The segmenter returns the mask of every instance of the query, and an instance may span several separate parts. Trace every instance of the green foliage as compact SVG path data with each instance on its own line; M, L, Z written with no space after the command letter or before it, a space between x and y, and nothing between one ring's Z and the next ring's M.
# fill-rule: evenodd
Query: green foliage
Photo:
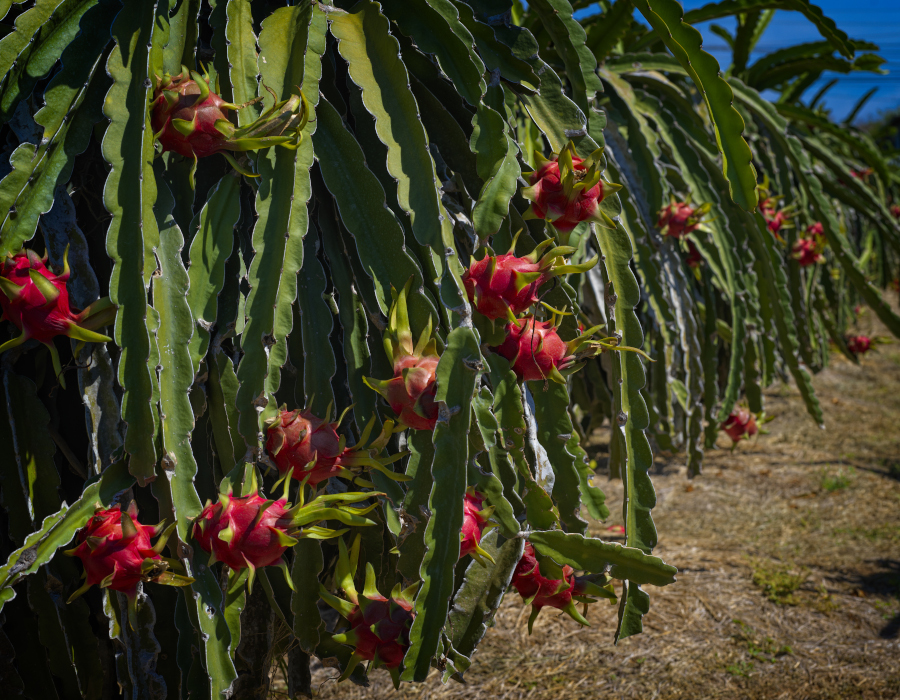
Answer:
M882 293L898 276L900 237L896 159L867 133L835 120L804 92L823 70L880 72L876 45L851 39L807 0L727 0L685 13L675 0L617 0L576 21L583 2L487 0L343 0L330 5L269 0L37 0L0 3L5 29L0 42L0 126L7 146L0 170L0 251L12 257L23 245L58 270L69 267L68 298L111 342L29 338L9 312L0 362L0 506L0 643L24 627L39 631L16 644L5 683L27 698L84 697L195 698L266 692L270 663L279 665L294 695L309 693L309 659L314 655L357 684L385 665L396 683L423 681L435 666L445 681L462 679L517 574L527 538L553 591L547 605L567 609L569 584L580 601L615 597L610 578L622 581L615 641L641 632L654 587L675 583L676 569L655 556L653 446L680 452L695 476L722 423L741 401L761 416L767 386L791 376L817 424L823 417L810 380L836 350L853 360L855 305L865 302L897 336L900 322ZM567 269L535 290L537 320L552 320L567 355L549 381L522 379L529 352L500 355L508 317L490 320L477 311L466 262L502 254L514 245L518 256L564 244ZM175 532L121 591L107 576L73 601L82 564L59 553L73 541L92 550L105 542L79 534L99 511L131 504L143 525L166 520ZM258 492L266 504L252 525L271 536L229 569L205 538L212 512ZM591 157L601 181L563 178L566 202L605 188L598 210L569 230L538 200L536 170L566 149L557 166L575 174L578 159ZM160 125L151 108L159 78L183 72L205 101L206 79L230 125L207 118ZM593 481L592 432L609 426L609 472L624 481L624 544L591 536L590 520L609 517L607 499ZM171 140L261 127L287 143L234 154L187 158ZM376 588L410 615L393 653L382 638L375 656L354 644L372 628L355 624L357 609L377 602ZM777 7L803 13L824 39L750 60ZM758 563L752 580L773 603L794 604L805 575ZM732 65L719 67L692 23L736 15ZM787 651L741 628L750 659L725 670L739 676ZM474 490L484 498L480 562L462 554ZM218 547L248 547L249 536L231 521L215 535ZM668 208L688 204L699 221L679 232L664 220ZM814 263L801 265L798 252L817 221L823 228ZM323 499L262 526L283 496L298 506ZM300 412L294 428L271 432L283 408ZM848 487L844 473L822 479L826 492ZM338 609L346 622L332 627L322 601ZM3 303L19 298L4 276ZM271 545L279 556L249 567ZM768 87L780 92L774 104L759 96Z

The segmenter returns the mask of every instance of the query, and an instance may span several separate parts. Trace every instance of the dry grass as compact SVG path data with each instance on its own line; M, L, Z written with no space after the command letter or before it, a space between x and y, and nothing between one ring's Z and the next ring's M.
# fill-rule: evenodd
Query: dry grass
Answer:
M441 685L435 671L426 683L393 690L386 671L373 671L369 689L331 681L334 670L317 668L312 676L318 697L346 700L392 698L478 698L548 700L583 698L713 698L868 699L900 697L900 435L900 346L891 344L868 356L859 367L839 358L814 380L827 419L824 431L811 423L793 386L769 393L770 434L731 453L725 448L709 452L703 476L688 482L680 456L657 455L654 480L659 500L654 516L661 536L656 553L679 568L678 583L663 589L650 588L651 606L642 635L612 645L616 608L594 605L588 616L592 626L581 630L571 619L545 611L528 637L527 615L517 596L508 596L463 683ZM613 516L607 526L620 521L622 490L619 481L604 485ZM603 457L605 435L596 435L597 457Z

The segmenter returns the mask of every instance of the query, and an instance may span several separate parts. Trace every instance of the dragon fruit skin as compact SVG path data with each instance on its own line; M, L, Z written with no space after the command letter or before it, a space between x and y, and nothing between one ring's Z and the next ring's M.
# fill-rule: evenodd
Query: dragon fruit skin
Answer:
M432 337L432 321L431 317L414 347L408 315L407 298L411 288L412 279L398 292L394 292L395 298L390 310L388 327L384 335L385 352L393 363L393 378L386 380L381 380L365 377L364 381L372 389L383 396L397 415L399 423L415 430L434 430L438 416L438 407L435 399L437 388L436 370L440 359L436 339Z
M284 552L298 541L291 535L297 530L286 507L286 499L268 501L255 492L245 496L226 495L215 502L207 504L194 523L192 536L204 550L213 554L216 561L220 561L236 572L248 567L254 569L279 563Z
M796 241L792 249L792 255L801 267L808 267L826 260L819 250L819 246L815 240L807 238L801 238Z
M758 433L758 428L756 420L756 416L745 407L741 407L731 413L722 424L721 428L731 439L735 445L740 440L754 436Z
M621 185L603 182L600 173L602 150L598 150L585 159L575 155L574 143L570 142L559 154L551 154L549 161L536 151L537 169L528 175L530 187L522 189L521 194L532 203L525 215L525 219L543 219L550 222L561 233L570 233L581 221L592 221L608 227L611 223L598 208L605 197L619 190Z
M573 597L584 592L575 576L572 568L567 565L562 567L563 579L549 579L542 575L532 543L526 542L523 554L516 567L511 583L523 599L531 604L532 610L528 625L529 633L531 635L534 621L543 607L552 607L563 611L582 625L589 625L587 621L577 610Z
M697 269L703 262L703 257L699 250L692 241L688 240L687 242L688 246L688 254L685 259L686 264L693 269Z
M553 240L547 240L538 245L530 255L518 257L514 253L515 239L509 252L502 255L487 255L481 260L472 259L462 278L469 300L482 315L491 320L514 317L522 313L538 301L537 293L541 286L554 277L563 274L584 272L594 266L598 260L597 256L580 265L566 265L562 256L574 253L577 249L567 246L553 247Z
M361 661L369 661L369 670L383 666L389 671L396 689L398 688L403 659L410 646L409 634L415 616L414 603L418 582L403 591L398 583L388 599L377 591L375 572L371 563L367 563L364 589L359 593L354 586L355 564L359 558L360 537L356 536L350 554L343 539L338 540L339 556L335 574L335 581L344 592L347 600L339 598L320 585L320 597L346 620L349 626L347 631L332 636L333 641L352 646L354 651L339 680L343 681L350 676Z
M493 507L483 508L484 495L470 487L464 497L464 504L463 522L460 534L460 559L466 556L471 556L483 566L487 566L485 561L495 562L490 554L480 547L480 543L488 524L488 520L493 512Z
M855 355L865 354L872 348L872 340L867 336L857 335L855 336L849 336L845 339L848 350Z

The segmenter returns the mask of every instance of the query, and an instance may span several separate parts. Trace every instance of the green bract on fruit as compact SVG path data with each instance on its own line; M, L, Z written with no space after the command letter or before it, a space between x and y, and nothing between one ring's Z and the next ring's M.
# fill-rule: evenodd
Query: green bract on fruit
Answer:
M393 364L394 376L388 380L379 380L366 377L365 381L368 386L383 396L397 416L400 424L416 430L433 430L438 418L438 407L435 401L436 387L436 369L440 358L436 339L432 337L432 322L430 318L414 347L407 307L407 299L411 286L411 280L398 292L391 290L395 297L389 313L389 324L384 334L384 349Z
M221 152L234 167L246 175L257 176L246 171L237 164L230 152L250 151L273 146L296 148L302 136L301 132L309 117L309 109L302 92L275 103L251 124L238 128L228 119L229 111L249 106L225 102L211 87L209 77L182 67L182 72L175 76L167 75L156 79L156 86L151 106L151 124L164 152L173 151L194 160Z
M324 587L320 587L320 597L346 620L347 630L333 636L333 640L353 647L353 654L339 680L347 679L361 661L370 661L367 671L384 666L391 675L395 688L399 687L399 678L404 657L409 647L409 632L414 618L413 603L418 586L418 582L403 591L398 583L387 598L380 594L376 586L374 569L371 563L367 563L364 589L360 594L353 583L358 564L360 539L357 537L349 553L343 540L339 540L339 558L335 574L335 582L343 591L347 600L336 597Z
M13 323L22 332L19 336L0 345L1 353L32 338L44 344L50 351L55 372L62 387L66 388L58 355L52 338L63 335L85 342L105 342L111 339L90 329L101 327L112 321L116 311L107 298L96 302L83 311L75 312L70 306L66 283L70 275L67 259L67 248L62 273L56 274L48 267L46 257L42 259L34 251L24 250L3 261L0 267L0 306L4 312L2 317Z
M575 145L570 141L559 154L552 153L549 160L536 150L534 156L538 168L532 173L525 173L531 186L522 190L521 195L532 203L523 218L543 219L551 223L561 234L570 232L582 221L593 222L611 228L616 227L608 216L601 211L600 204L604 198L621 189L621 185L602 181L602 149L595 150L586 160L575 154Z

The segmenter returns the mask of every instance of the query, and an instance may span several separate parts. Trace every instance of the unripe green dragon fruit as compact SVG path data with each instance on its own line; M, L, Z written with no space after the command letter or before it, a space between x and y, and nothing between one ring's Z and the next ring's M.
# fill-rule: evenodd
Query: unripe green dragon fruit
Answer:
M333 640L353 647L353 653L339 680L347 679L361 661L369 661L367 671L384 666L391 675L395 688L398 688L403 659L409 647L409 633L415 615L413 604L419 581L403 591L398 583L388 599L380 594L376 586L375 572L371 563L367 563L365 586L360 594L353 583L358 564L360 539L358 535L349 553L343 540L339 540L339 558L335 573L335 583L343 590L347 600L337 597L320 585L320 597L347 621L348 627L344 632L333 636Z
M314 525L324 520L337 520L348 526L361 526L375 524L363 516L376 507L378 503L362 508L353 508L348 505L383 494L372 492L350 492L320 495L305 504L302 487L298 504L292 507L287 501L290 479L284 478L284 495L278 500L266 499L259 495L254 471L248 495L236 496L232 493L221 494L217 502L208 502L193 524L192 537L204 551L211 553L210 565L221 560L234 574L230 589L235 590L246 580L251 591L257 568L268 566L281 567L288 585L294 588L282 554L302 538L329 539L344 533L348 529L334 530Z
M33 250L23 250L7 259L0 266L0 306L4 312L2 317L12 322L22 333L0 346L0 353L33 338L47 347L50 352L55 372L61 386L66 388L58 353L52 341L58 335L64 335L82 342L105 342L112 339L93 330L112 322L117 308L106 298L99 300L86 309L77 313L70 307L66 283L70 275L67 259L68 247L64 256L64 265L62 273L56 274L48 267L46 255L42 260Z
M468 297L479 313L492 320L503 318L513 319L538 301L537 293L541 286L558 275L585 272L597 263L598 256L580 265L567 265L563 256L573 254L577 249L566 246L555 247L552 240L543 241L527 256L515 257L516 235L509 252L502 255L487 255L480 260L472 259L462 278Z
M367 469L376 469L395 481L405 481L410 478L405 475L396 473L385 466L402 458L406 453L402 452L386 458L378 458L394 430L394 422L387 419L379 436L366 447L375 423L375 418L370 419L357 444L351 447L346 446L346 438L336 432L341 420L331 423L317 417L309 410L288 411L283 407L277 416L268 421L266 451L282 475L290 472L293 479L305 482L313 487L333 476L350 479L362 485L371 487L372 483L358 478L359 473Z
M533 202L524 215L524 219L543 219L553 224L556 230L563 234L568 234L582 221L595 222L607 228L615 228L615 224L599 207L605 197L621 189L621 185L604 182L601 177L603 149L599 149L584 160L576 154L574 143L570 141L559 154L553 153L548 161L540 152L535 151L535 160L538 166L534 172L522 174L528 178L531 187L521 189L521 196Z
M250 105L238 105L226 102L211 89L209 76L200 74L183 66L182 72L175 76L167 74L156 78L155 92L151 103L151 125L163 151L173 151L194 160L215 154L220 152L235 169L247 176L257 177L239 166L230 152L250 151L273 146L296 148L302 137L301 132L309 117L309 107L302 93L276 103L251 124L238 128L228 118L228 112Z
M417 343L414 347L407 309L407 299L411 286L411 279L398 293L394 292L395 298L389 312L389 325L384 334L384 344L386 353L393 363L394 377L388 380L379 380L367 377L363 380L371 388L383 396L396 414L400 424L415 430L434 430L438 416L438 406L435 401L436 389L436 369L440 358L436 340L432 335L432 319L430 318Z

